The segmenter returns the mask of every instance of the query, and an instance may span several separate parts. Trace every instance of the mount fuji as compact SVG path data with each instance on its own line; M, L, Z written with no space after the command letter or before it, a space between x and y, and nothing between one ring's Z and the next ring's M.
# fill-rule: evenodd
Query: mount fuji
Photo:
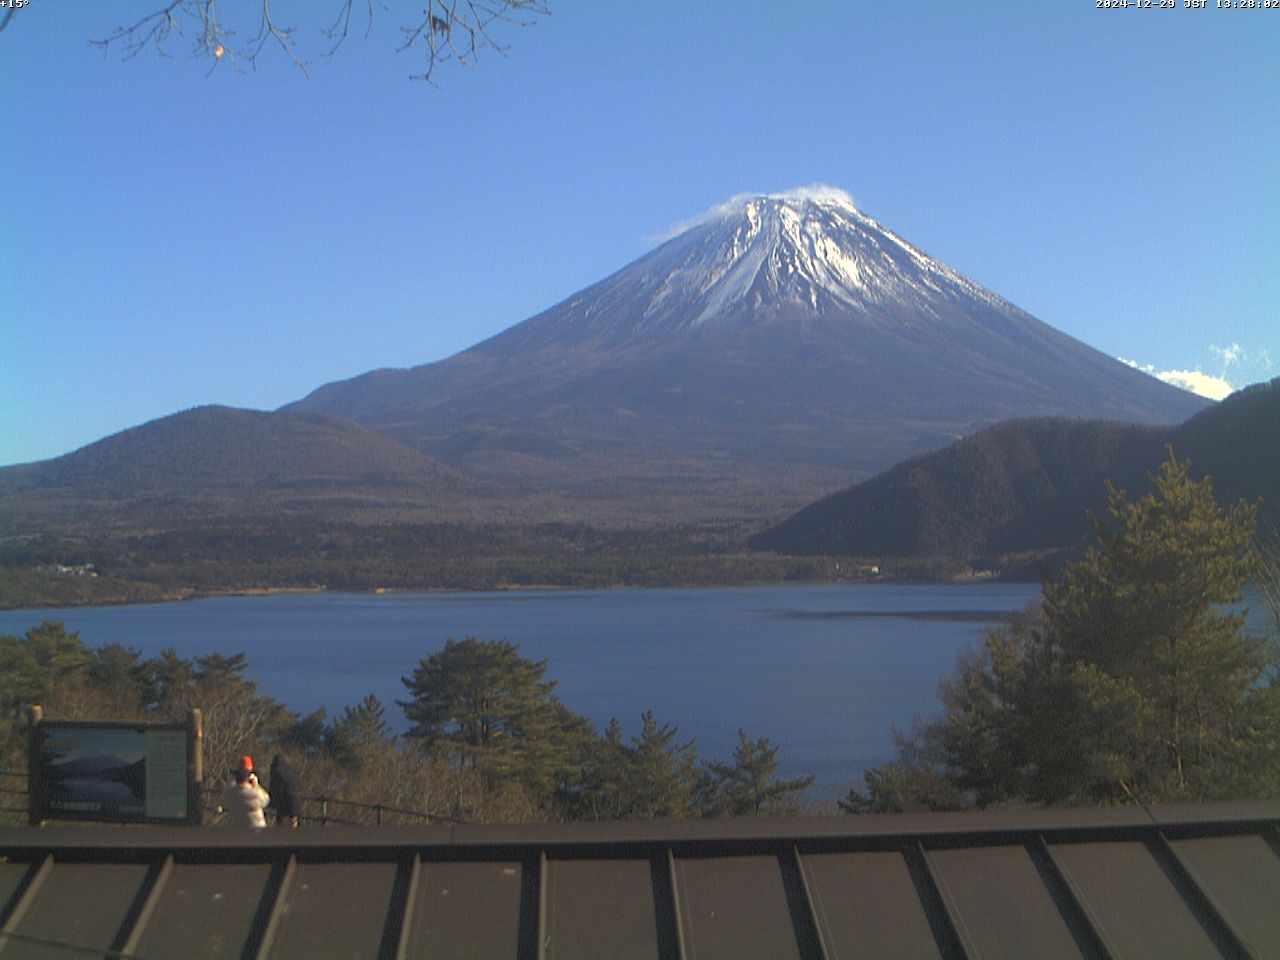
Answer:
M926 254L860 211L845 193L828 187L735 197L621 270L541 313L446 360L406 369L384 369L326 385L283 409L341 415L428 454L465 474L521 492L553 492L579 502L621 502L673 518L761 514L787 509L1003 419L1047 415L1153 423L1179 423L1207 405L1060 332Z

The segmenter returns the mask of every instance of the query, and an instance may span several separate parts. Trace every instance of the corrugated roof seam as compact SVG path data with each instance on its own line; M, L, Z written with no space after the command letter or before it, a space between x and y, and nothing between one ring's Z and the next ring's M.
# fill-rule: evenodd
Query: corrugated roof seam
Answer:
M1185 808L1007 812L804 820L657 822L241 832L160 827L0 829L0 960L94 955L145 959L265 958L507 956L519 958L822 958L899 955L984 960L994 957L1280 957L1280 803Z

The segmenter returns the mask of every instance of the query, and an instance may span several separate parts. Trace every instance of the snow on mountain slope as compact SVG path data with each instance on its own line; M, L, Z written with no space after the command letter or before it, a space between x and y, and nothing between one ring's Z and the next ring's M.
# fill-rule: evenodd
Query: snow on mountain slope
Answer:
M702 304L701 312L687 321L692 328L717 318L745 300L758 307L769 301L799 305L821 313L833 302L863 311L902 298L936 295L949 287L996 306L1004 302L926 255L858 210L846 193L831 191L819 194L799 190L786 194L744 197L736 207L723 208L720 219L671 242L670 257L656 259L668 272L645 310L646 318L663 314L668 303L680 310L690 298Z
M713 496L728 484L747 498L781 492L785 501L830 483L842 485L997 421L1017 417L1056 415L1153 423L1180 423L1206 402L1147 376L1045 324L926 254L864 214L838 189L810 189L735 197L630 264L542 313L446 360L404 370L382 370L322 387L292 407L344 415L466 470L563 489L598 490L604 485L634 494L652 481Z
M612 343L726 327L771 323L782 317L803 314L809 324L827 318L836 322L915 324L945 324L959 306L969 312L1017 310L1012 305L925 254L857 209L846 193L830 188L736 197L635 262L550 310L558 326L590 331ZM526 348L534 343L545 326L536 318L524 326Z

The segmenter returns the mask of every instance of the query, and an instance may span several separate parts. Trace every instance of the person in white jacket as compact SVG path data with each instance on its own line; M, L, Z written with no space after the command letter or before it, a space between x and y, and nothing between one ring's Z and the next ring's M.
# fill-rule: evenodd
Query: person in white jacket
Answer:
M224 789L221 795L221 804L219 810L227 814L232 825L257 829L266 828L265 810L270 802L269 793L259 785L253 766L252 757L247 755L241 758L239 767L232 771L235 781Z

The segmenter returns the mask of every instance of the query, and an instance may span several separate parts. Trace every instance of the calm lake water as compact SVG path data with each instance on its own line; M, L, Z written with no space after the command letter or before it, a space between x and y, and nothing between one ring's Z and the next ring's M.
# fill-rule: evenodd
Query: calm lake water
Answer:
M785 774L814 773L821 797L839 794L860 778L861 769L892 757L891 729L937 711L936 686L964 647L978 643L987 624L1024 607L1039 591L1035 584L889 585L748 587L691 589L356 595L318 594L225 598L161 604L0 612L0 631L17 635L44 619L61 620L90 647L117 642L151 656L170 646L185 658L212 652L244 653L263 692L304 713L323 706L331 715L375 692L402 730L405 718L394 702L406 694L400 679L450 638L508 639L528 658L545 660L562 702L601 727L617 716L627 737L637 733L646 708L696 742L701 759L729 758L740 727L777 745Z

